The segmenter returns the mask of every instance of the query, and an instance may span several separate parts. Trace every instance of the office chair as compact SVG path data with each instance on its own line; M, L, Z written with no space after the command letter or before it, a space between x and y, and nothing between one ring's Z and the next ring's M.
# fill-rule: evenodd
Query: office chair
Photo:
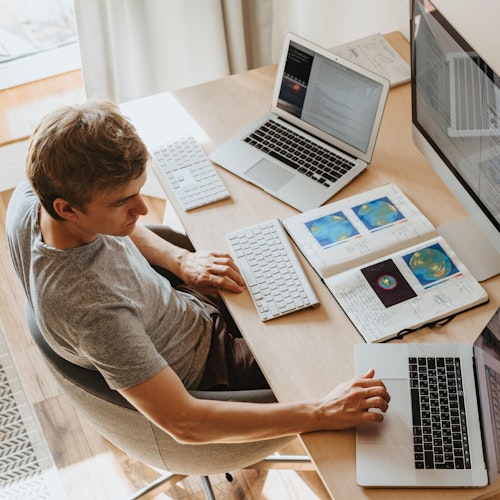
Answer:
M271 455L295 438L294 436L240 444L213 444L191 445L181 444L152 423L115 390L111 390L99 372L86 369L69 362L62 358L48 345L39 329L28 303L25 312L30 333L38 348L45 359L51 372L67 397L75 407L103 437L128 454L161 471L167 471L161 477L138 492L133 498L138 499L150 498L189 475L201 475L207 499L215 499L208 476L246 468L256 468L267 469L279 467L297 470L314 470L308 456L299 456ZM248 390L244 391L190 391L195 398L266 403L276 401L271 390Z

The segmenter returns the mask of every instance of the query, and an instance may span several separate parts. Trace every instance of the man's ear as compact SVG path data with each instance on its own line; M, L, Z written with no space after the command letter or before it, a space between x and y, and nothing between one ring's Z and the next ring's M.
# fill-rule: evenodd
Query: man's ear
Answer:
M77 218L77 214L75 210L70 203L62 198L56 198L53 202L53 207L55 211L59 216L65 220L73 220Z

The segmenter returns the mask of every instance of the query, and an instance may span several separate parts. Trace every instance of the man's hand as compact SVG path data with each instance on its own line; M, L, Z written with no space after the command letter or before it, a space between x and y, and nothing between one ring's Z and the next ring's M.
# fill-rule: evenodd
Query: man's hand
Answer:
M209 251L203 251L191 252L187 249L176 246L141 225L137 225L133 232L130 236L134 243L150 264L165 268L172 272L188 285L198 288L202 292L210 292L214 289L222 289L238 293L244 290L244 281L230 254L221 252Z
M244 291L244 281L235 263L230 255L226 253L210 251L198 251L193 253L187 252L183 254L180 261L179 276L186 284L193 286L199 289L222 289L238 293Z
M321 407L321 419L326 419L324 426L319 426L325 429L337 430L349 428L365 422L382 422L384 417L383 414L387 411L390 399L390 397L383 383L380 379L374 379L374 371L373 369L364 374L356 377L339 385L324 398Z

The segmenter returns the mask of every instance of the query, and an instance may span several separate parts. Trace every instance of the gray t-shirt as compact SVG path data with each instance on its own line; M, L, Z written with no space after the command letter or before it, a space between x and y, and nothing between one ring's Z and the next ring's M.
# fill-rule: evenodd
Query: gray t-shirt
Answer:
M187 388L195 388L200 381L208 354L211 339L212 321L203 304L191 295L173 289L169 281L154 271L129 237L100 236L90 244L67 250L59 250L48 246L43 242L38 222L40 203L27 182L23 182L15 190L10 201L7 214L7 234L12 260L38 324L48 343L62 357L80 366L99 370L113 389L127 388L147 380L168 364L177 374Z

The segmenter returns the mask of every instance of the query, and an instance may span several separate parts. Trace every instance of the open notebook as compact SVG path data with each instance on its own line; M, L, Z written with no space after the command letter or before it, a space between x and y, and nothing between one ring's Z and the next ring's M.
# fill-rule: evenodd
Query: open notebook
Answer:
M446 321L461 312L488 301L488 295L427 218L395 184L388 184L322 206L312 210L283 220L283 225L300 250L320 277L366 342L380 342L404 335L419 328Z

